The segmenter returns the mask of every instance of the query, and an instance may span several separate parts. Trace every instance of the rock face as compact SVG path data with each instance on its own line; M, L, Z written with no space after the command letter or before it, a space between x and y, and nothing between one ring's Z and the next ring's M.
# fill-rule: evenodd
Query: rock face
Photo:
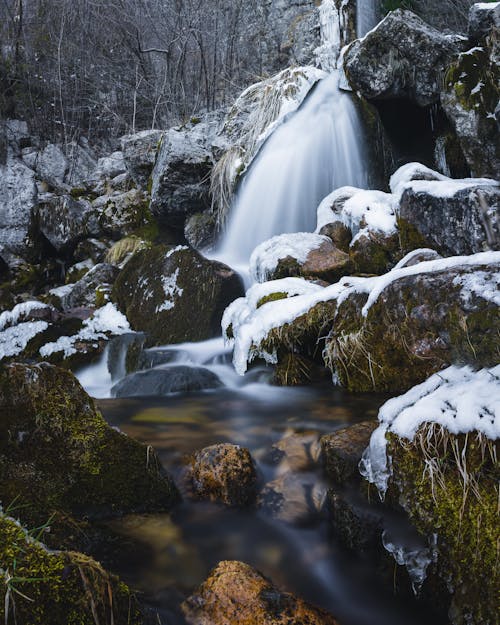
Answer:
M28 251L26 242L32 223L33 212L37 199L37 191L34 172L29 169L20 161L10 158L5 165L0 164L0 258L7 264L12 263L16 257L26 257Z
M209 188L210 174L213 162L211 152L205 145L206 137L195 128L187 130L179 129L170 129L163 137L152 176L151 199L151 211L158 220L168 226L182 229L187 216L204 210L210 207Z
M443 73L464 47L465 40L461 37L443 33L431 27L410 11L399 9L388 14L377 27L370 32L361 40L357 40L349 47L344 56L344 68L350 84L354 91L358 91L368 99L408 98L420 106L427 106L439 101Z
M235 561L222 561L212 570L207 580L200 586L196 592L183 603L182 608L188 625L232 625L238 624L281 625L337 625L335 619L327 613L308 604L301 599L280 590L267 579L249 565Z
M176 501L177 494L174 485L161 466L154 452L108 426L88 396L71 373L48 364L32 366L15 364L5 366L0 374L0 408L2 416L0 423L0 495L2 500L31 504L25 516L33 515L44 522L54 510L61 510L79 517L106 516L139 510L166 510Z
M194 496L199 499L208 500L230 506L247 506L255 500L257 475L253 460L248 450L239 446L240 445L222 444L212 445L194 453L190 461L190 479Z
M223 312L229 303L244 293L240 277L228 267L220 263L207 260L196 251L186 247L155 246L138 252L128 262L118 277L113 290L113 297L130 322L133 329L147 332L149 345L174 343L186 341L201 341L217 335L220 331L220 324Z
M149 130L122 137L122 149L125 165L131 177L139 188L146 189L148 185L148 181L154 166L159 143L163 133L158 130Z
M439 190L441 182L409 185L402 195L399 207L399 225L402 249L414 249L416 241L420 247L428 246L445 255L469 255L489 249L500 250L500 186L478 184L464 189L458 189L453 193L440 195Z
M115 385L112 390L113 395L117 397L146 396L161 396L178 392L190 392L217 388L223 385L217 375L209 370L202 367L191 367L179 365L152 369L142 372L135 373L128 376Z
M495 30L500 28L500 6L497 2L487 3L483 2L472 5L469 15L468 34L469 40L474 43L478 43Z
M115 240L133 234L146 235L146 238L152 238L157 229L148 207L148 199L145 193L137 189L133 189L124 192L101 196L92 202L92 207L98 214L99 225L105 236L109 236Z

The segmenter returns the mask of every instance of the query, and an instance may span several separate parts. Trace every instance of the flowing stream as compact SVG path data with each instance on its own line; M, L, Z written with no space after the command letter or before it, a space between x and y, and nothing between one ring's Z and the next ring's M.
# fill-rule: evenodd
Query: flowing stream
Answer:
M113 355L108 348L99 362L77 373L86 391L99 399L99 406L108 421L139 440L154 446L166 468L179 478L183 456L213 443L230 442L247 446L257 462L260 485L273 483L284 495L288 511L278 518L261 505L241 512L186 499L169 514L131 515L110 524L119 537L119 549L102 554L102 561L142 593L157 611L158 624L182 624L178 604L203 581L214 564L225 559L238 559L255 566L277 584L330 611L345 625L438 625L433 616L422 612L410 597L402 601L391 595L369 563L344 551L330 531L324 504L328 487L319 462L303 462L317 450L320 436L354 422L375 416L384 398L379 396L351 396L333 388L281 389L269 385L269 370L256 367L240 378L230 365L231 351L219 337L202 343L165 346L167 365L202 366L217 374L224 385L218 390L157 398L110 399L112 383L124 375L124 352ZM236 196L228 227L215 256L233 267L244 269L255 246L276 234L315 230L317 205L329 192L343 185L366 187L368 180L361 123L350 95L339 90L339 73L336 69L312 89L302 106L275 130L256 155ZM328 41L328 37L339 38L338 14L332 0L325 0L321 17L324 48L338 51L338 41ZM358 0L358 34L364 34L374 23L373 0ZM274 447L292 441L291 452L284 455ZM401 533L403 526L398 519L386 521Z

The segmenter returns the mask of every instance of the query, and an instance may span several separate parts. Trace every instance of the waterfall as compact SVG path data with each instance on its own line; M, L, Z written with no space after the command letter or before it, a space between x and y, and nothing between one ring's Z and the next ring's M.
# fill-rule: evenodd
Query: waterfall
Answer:
M247 264L252 251L259 244L277 234L315 230L316 223L316 208L323 198L337 188L346 185L366 188L368 182L367 169L364 155L362 126L351 95L339 90L339 71L335 69L340 49L339 14L334 0L323 0L320 10L321 44L316 52L318 60L331 74L317 84L299 109L274 131L255 158L245 176L234 200L225 234L215 255L228 264L238 268Z
M357 0L356 5L356 24L357 36L360 38L365 36L367 32L374 28L378 21L378 13L376 0Z

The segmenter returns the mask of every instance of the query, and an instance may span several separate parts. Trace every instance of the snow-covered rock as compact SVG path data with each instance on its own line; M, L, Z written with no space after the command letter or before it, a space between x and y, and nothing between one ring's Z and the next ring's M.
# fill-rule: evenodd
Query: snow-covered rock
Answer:
M344 55L344 69L353 90L358 91L368 99L385 98L405 98L413 100L420 106L426 106L439 101L443 74L459 52L465 49L467 41L463 37L439 31L430 26L410 11L398 9L391 12L372 30L363 38L352 43Z
M115 266L105 263L99 263L90 269L83 277L73 284L66 285L60 289L52 289L51 294L57 298L59 306L64 310L80 307L87 307L94 308L105 302L109 297L113 283L117 276L119 271Z
M482 2L471 5L469 16L468 32L469 40L473 43L478 43L496 29L500 29L500 2Z
M137 186L142 189L146 189L148 185L148 181L154 166L159 145L163 132L159 130L147 130L131 135L127 135L121 138L121 143L123 156L127 170Z
M33 211L37 201L37 190L34 173L19 160L10 157L5 165L0 165L0 257L8 264L12 263L17 257L25 258L30 252L30 247L27 243L27 239L32 223Z

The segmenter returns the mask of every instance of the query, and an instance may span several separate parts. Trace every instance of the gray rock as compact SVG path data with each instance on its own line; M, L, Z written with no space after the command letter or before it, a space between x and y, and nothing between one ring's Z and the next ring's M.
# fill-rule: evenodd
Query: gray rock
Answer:
M190 392L217 388L223 385L216 374L202 367L192 367L180 365L151 369L129 375L112 387L112 394L116 397L147 396L162 396L179 392Z
M210 175L213 162L212 152L206 145L206 135L199 130L198 124L191 128L170 129L164 135L152 175L151 200L151 210L154 216L164 225L175 228L182 228L187 216L205 210L210 207L209 188Z
M189 244L194 248L201 250L211 248L215 242L217 234L217 219L215 214L210 211L206 211L202 213L197 213L193 215L186 221L184 229L184 235Z
M0 165L5 165L7 161L7 157L17 157L21 156L22 150L31 144L31 138L28 131L28 126L25 121L15 120L7 119L9 120L0 120Z
M469 15L468 34L469 38L472 43L479 43L486 36L494 30L500 29L500 5L496 2L489 3L483 2L474 4L470 9Z
M112 179L122 174L126 173L127 169L125 163L123 151L115 151L111 155L104 157L98 159L96 170L94 173L95 175L109 179Z
M92 202L92 207L97 213L100 227L107 236L117 239L124 237L152 224L153 220L148 208L148 200L146 195L143 191L136 189L132 189L122 193L116 193L101 196Z
M445 255L468 255L489 249L500 250L500 186L481 184L457 191L453 194L441 196L437 193L432 193L432 186L436 184L436 192L441 182L432 183L428 191L410 187L404 191L400 201L399 215L401 219L417 230L423 239L422 243ZM403 247L407 244L403 235Z
M94 155L90 149L74 142L69 144L67 151L67 157L68 167L64 182L69 185L74 185L81 184L91 177L97 166L97 162L94 157Z
M42 151L37 154L34 165L38 177L43 181L54 187L59 187L64 181L69 165L68 161L62 150L58 145L52 144L48 144Z
M370 32L361 40L357 40L349 47L344 56L344 68L351 87L369 99L398 98L410 99L420 106L427 106L439 101L443 74L459 53L466 48L466 41L462 36L443 33L433 28L411 12L398 9L390 13Z
M46 194L39 197L39 202L36 210L37 224L40 231L57 251L61 253L71 252L80 241L86 238L97 237L101 234L96 211L86 199L77 200L67 195Z
M89 307L94 308L99 303L99 300L106 299L106 295L110 293L112 285L118 274L119 270L112 265L101 263L92 268L65 293L60 298L60 304L63 309L70 309L80 307Z
M123 156L126 168L131 177L139 188L146 189L148 185L148 181L154 166L159 143L163 134L161 130L147 130L135 134L122 137L121 141Z
M30 249L26 242L32 223L33 211L37 201L37 190L34 172L24 165L21 161L12 158L8 160L6 165L0 165L0 258L9 265L18 257L25 258L30 255Z

